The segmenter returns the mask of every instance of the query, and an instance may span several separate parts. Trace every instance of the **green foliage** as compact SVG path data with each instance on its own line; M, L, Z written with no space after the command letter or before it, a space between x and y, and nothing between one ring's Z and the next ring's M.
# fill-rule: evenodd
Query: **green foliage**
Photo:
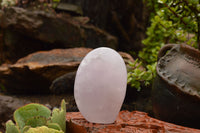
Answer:
M6 90L5 86L1 83L0 84L0 90L2 91L6 91Z
M62 101L61 104L61 109L60 110L55 108L52 113L52 116L50 122L53 123L57 123L65 133L66 129L66 122L65 124L66 118L65 119L66 111L66 106L64 101Z
M128 69L129 73L128 71L128 83L130 83L132 87L138 88L137 89L139 92L141 89L141 83L142 83L146 86L150 85L151 83L152 85L152 82L156 74L155 75L156 63L152 64L154 65L147 65L147 66L146 70L145 68L141 68L142 62L139 62L138 59L134 62L135 63L129 62L130 69Z
M14 0L1 0L0 2L2 7L7 7L16 5L16 1Z
M159 7L156 10L155 14L152 16L151 21L151 25L147 30L146 35L147 33L147 38L142 41L143 45L145 46L143 50L139 52L139 57L144 61L149 64L151 64L157 61L157 55L159 50L164 44L169 43L176 43L178 44L183 43L187 43L187 44L192 46L197 47L197 41L198 23L197 23L199 18L198 15L199 14L198 10L200 7L198 0L188 0L190 1L185 0L179 1L181 0L159 0L148 6Z
M60 0L52 0L52 8L56 8L60 2Z
M51 111L45 106L40 104L32 103L24 106L18 109L14 112L14 119L16 123L16 126L10 119L6 124L6 133L39 133L37 132L44 133L65 133L66 129L65 115L66 113L66 105L64 100L62 100L61 105L61 109L59 109L55 108L52 112L52 117L51 115Z
M150 21L151 25L146 32L147 38L142 41L144 48L140 51L138 55L141 60L138 66L134 66L138 63L128 65L132 67L128 73L128 83L135 87L139 90L141 89L141 83L147 85L151 84L155 76L156 65L158 52L162 46L168 43L177 43L175 44L185 43L194 47L200 47L200 1L198 0L144 0L147 4L151 13L150 16ZM145 64L147 66L142 70L138 67Z

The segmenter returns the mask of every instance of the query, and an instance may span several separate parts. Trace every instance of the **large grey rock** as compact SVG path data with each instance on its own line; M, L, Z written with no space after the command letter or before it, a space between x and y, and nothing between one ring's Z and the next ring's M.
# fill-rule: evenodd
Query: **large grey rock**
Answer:
M62 48L79 47L81 46L94 48L104 46L110 47L116 49L117 47L117 39L113 36L102 30L92 25L86 24L84 19L76 19L69 15L65 14L56 14L52 12L47 12L39 10L33 10L33 11L15 7L5 8L0 18L0 27L3 28L4 40L4 44L0 46L0 52L4 55L2 61L4 61L7 59L13 62L22 57L31 53L35 51L42 50L46 50L56 48Z
M57 78L67 73L72 72L77 70L79 64L82 59L91 49L87 48L73 48L71 49L57 49L49 51L42 51L31 54L19 60L15 64L11 65L6 64L1 66L0 69L0 82L2 87L1 87L0 91L4 91L8 93L49 93L49 85L50 87L52 81Z

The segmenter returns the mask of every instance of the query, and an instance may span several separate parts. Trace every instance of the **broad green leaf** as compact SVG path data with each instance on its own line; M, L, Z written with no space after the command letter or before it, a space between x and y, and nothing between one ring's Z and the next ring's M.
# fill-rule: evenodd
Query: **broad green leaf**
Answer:
M47 126L41 126L43 127L31 128L26 132L24 133L65 133L63 131L59 131L51 128L45 127Z
M28 126L35 127L42 126L47 124L47 118L46 118L42 116L34 116L36 117L32 117L26 121L25 125Z
M49 118L51 113L51 111L45 106L40 104L30 103L32 104L28 104L18 109L14 112L14 119L17 125L17 127L18 125L21 131L22 131L24 126L26 125L27 121L34 117L42 117Z

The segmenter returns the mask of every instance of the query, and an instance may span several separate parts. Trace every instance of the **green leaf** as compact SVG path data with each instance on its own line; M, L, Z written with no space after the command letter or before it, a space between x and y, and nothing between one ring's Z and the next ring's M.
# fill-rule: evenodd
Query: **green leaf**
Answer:
M41 127L34 128L30 128L27 132L24 133L65 133L63 131L59 131L51 128L49 128L45 126L41 126Z
M39 104L31 103L33 104L28 104L18 109L14 112L14 119L17 125L17 127L18 125L22 133L22 131L24 126L25 126L28 120L29 122L31 118L32 119L34 117L42 117L49 118L51 113L51 112L46 106ZM38 121L38 119L35 120Z
M146 81L145 82L145 86L151 85L150 84L150 82Z
M62 130L60 126L56 123L49 123L47 126L50 128L57 130L60 130L58 131Z
M65 133L66 129L66 104L64 100L62 100L61 105L61 109L57 109L57 108L53 110L52 115L50 122L51 123L57 123Z
M21 133L24 133L28 131L31 127L30 126L26 126L23 128L23 132Z
M20 133L19 128L11 121L13 120L10 120L6 122L6 133Z
M184 17L183 20L186 24L187 23L191 21L191 17Z
M167 0L158 0L158 3L162 3L160 4L166 3Z
M32 117L26 121L25 125L28 126L35 127L42 126L47 124L47 118L46 118L42 116L35 116L33 117Z

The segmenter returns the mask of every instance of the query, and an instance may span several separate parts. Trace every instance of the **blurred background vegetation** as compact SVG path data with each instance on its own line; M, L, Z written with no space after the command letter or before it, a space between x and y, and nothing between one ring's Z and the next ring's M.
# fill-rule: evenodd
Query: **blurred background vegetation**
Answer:
M131 86L136 87L138 91L141 89L141 85L147 86L151 84L155 76L156 65L157 57L158 52L162 46L169 43L173 43L178 44L185 43L194 47L200 49L200 0L144 0L146 3L151 13L150 16L150 25L147 29L146 34L146 38L141 42L144 44L144 48L139 52L137 61L139 65L136 63L134 64L130 63L131 69L129 69L128 78L128 82ZM141 64L145 68L143 69L140 68Z

